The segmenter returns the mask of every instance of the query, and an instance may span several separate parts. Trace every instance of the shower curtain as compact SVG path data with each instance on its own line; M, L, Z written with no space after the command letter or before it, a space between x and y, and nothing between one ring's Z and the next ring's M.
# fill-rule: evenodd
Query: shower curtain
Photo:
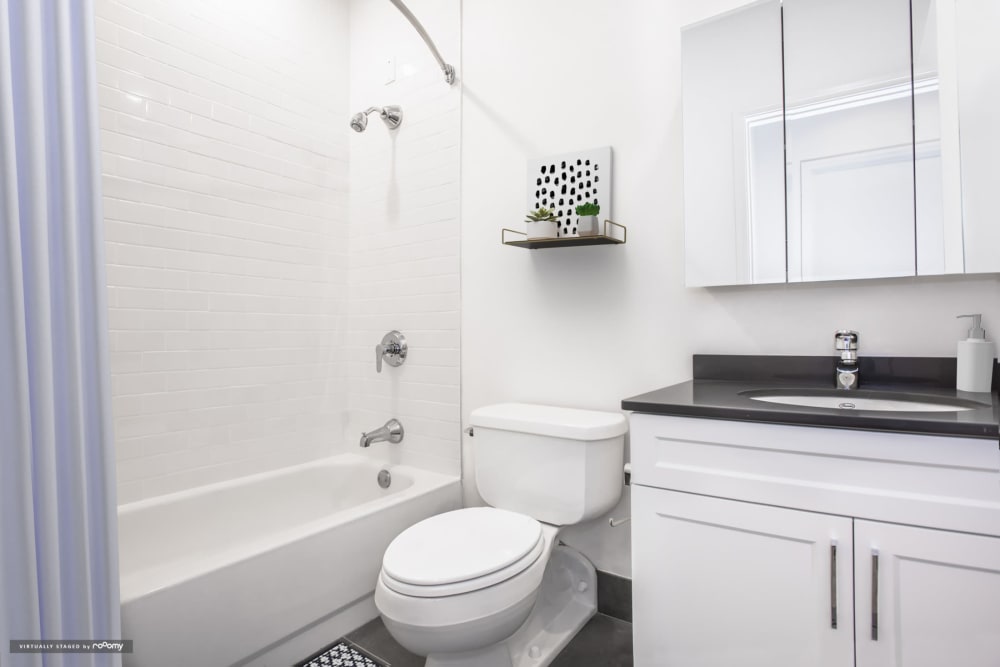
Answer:
M121 657L110 653L10 653L10 640L105 640L120 638L117 560L114 457L112 448L102 225L99 195L99 164L92 0L0 0L0 355L0 662L6 667L62 665L121 665Z

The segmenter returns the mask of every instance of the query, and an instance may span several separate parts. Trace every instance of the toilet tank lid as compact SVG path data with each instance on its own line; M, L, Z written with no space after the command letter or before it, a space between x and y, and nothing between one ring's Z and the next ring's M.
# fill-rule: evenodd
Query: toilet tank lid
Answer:
M471 412L470 421L473 427L489 428L554 437L589 441L606 439L621 436L628 431L628 423L624 415L617 413L531 404L515 403L503 403L481 407Z

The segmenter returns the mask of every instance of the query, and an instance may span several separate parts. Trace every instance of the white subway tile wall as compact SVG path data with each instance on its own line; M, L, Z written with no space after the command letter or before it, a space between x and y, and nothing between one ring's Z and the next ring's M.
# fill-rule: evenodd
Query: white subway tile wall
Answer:
M390 4L353 0L97 0L97 49L111 334L111 355L120 503L128 502L344 451L357 451L357 436L395 415L407 428L403 447L375 444L368 455L453 473L460 469L459 310L459 86L449 87L419 37ZM460 65L460 0L414 0L411 4L451 63ZM412 349L407 365L375 374L373 348L385 332L396 327L407 334ZM404 106L404 126L391 136L376 115L362 136L349 131L350 113L384 103Z
M120 502L127 502L327 455L342 447L348 402L346 335L349 275L348 2L311 0L96 0L96 25L113 394Z
M376 444L367 453L376 457L455 474L460 473L460 248L461 0L408 0L408 5L435 41L443 57L457 68L459 81L450 87L421 38L390 2L351 0L350 31L351 110L356 113L371 106L402 105L404 122L391 134L375 113L370 116L367 131L350 137L350 238L349 271L350 294L347 350L350 382L348 443L356 448L359 432L380 426L391 417L397 417L406 428L402 445ZM405 364L397 368L384 366L381 375L375 372L374 346L393 328L405 333L411 350ZM335 121L347 125L347 117Z

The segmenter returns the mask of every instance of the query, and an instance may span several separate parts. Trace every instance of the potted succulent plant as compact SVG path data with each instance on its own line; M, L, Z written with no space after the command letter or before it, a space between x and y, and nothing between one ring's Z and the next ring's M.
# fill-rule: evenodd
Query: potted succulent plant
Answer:
M558 218L551 209L544 208L539 208L534 211L528 213L525 221L527 237L530 240L556 238L558 235Z
M599 234L599 226L597 218L600 212L600 206L596 203L586 202L575 207L575 211L579 218L577 229L578 235L582 237L587 236L595 236Z

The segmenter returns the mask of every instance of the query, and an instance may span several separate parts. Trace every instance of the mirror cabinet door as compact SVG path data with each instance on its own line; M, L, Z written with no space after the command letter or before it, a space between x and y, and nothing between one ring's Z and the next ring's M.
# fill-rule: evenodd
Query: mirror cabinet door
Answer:
M792 282L904 276L916 274L916 240L914 202L914 159L909 0L784 0L784 35L786 162L788 229L788 280Z
M995 111L1000 103L1000 50L996 45L995 29L1000 23L1000 3L995 0L911 0L917 270L918 275L1000 272L1000 231L996 211L997 185L1000 177L995 158L1000 150L1000 130Z
M947 26L939 32L942 44L948 43L948 49L941 48L942 90L945 86L945 70L954 80L960 141L960 170L962 228L964 243L964 269L966 273L1000 273L1000 167L997 162L1000 157L1000 54L997 31L1000 26L1000 0L935 0L941 24L954 20L954 27ZM946 56L951 56L955 59L949 62Z
M942 29L954 30L954 16L939 16L936 0L911 0L913 59L913 110L914 118L917 256L917 275L929 275L964 272L961 200L961 179L957 87L953 69L944 63L954 62L954 42L940 39Z
M783 160L781 6L778 0L765 0L688 27L682 33L682 65L684 144L686 285L690 286L785 282L785 225Z

